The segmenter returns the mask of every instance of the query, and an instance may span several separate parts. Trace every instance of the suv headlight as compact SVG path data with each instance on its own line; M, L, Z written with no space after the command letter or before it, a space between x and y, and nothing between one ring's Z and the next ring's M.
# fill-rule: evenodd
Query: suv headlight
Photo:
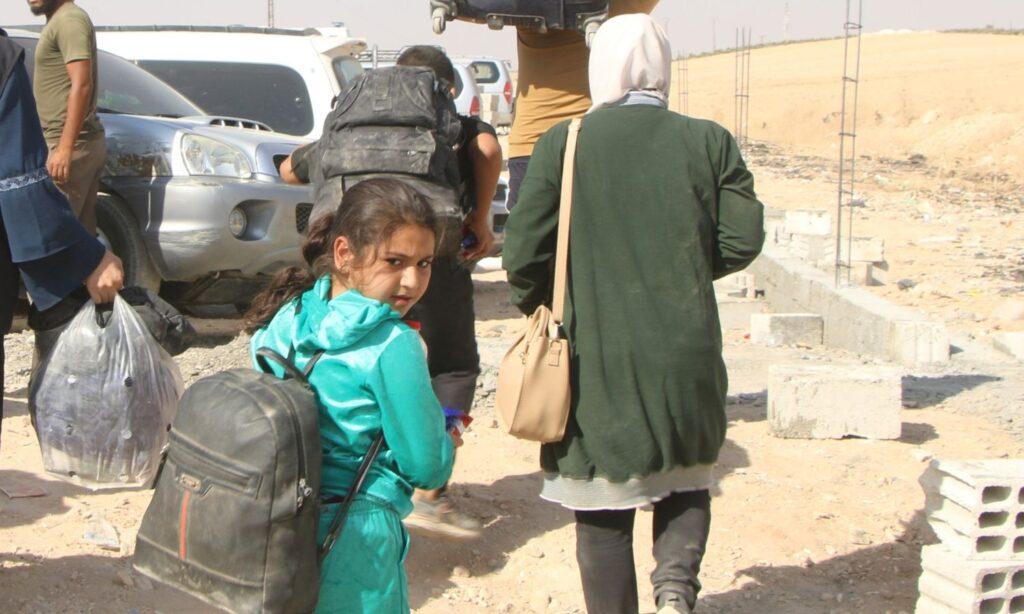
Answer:
M186 169L192 175L235 177L245 179L250 178L252 174L252 168L247 158L241 151L234 147L216 140L203 136L188 134L182 138L182 153Z

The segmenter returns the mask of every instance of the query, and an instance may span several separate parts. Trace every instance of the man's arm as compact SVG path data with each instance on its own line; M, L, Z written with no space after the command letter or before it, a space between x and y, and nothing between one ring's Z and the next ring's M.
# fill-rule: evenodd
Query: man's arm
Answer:
M302 185L310 183L310 163L315 151L315 147L319 141L317 141L296 148L281 164L278 170L282 180L286 183L294 185Z
M494 237L488 222L490 216L491 206L502 165L502 152L499 142L493 134L481 132L468 143L468 150L473 168L476 190L476 207L466 216L465 225L477 236L477 244L465 251L466 259L482 258L489 255L494 245Z
M92 78L92 60L77 60L67 63L66 67L71 83L67 104L67 115L59 143L47 160L47 169L55 182L64 183L69 179L71 162L74 146L84 122L95 85Z

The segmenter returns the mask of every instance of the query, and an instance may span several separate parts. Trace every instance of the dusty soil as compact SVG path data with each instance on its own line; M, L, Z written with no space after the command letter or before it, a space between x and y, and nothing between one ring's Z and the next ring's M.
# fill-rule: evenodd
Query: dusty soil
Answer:
M1024 170L1018 158L1024 99L1007 91L1021 86L980 72L979 57L1022 75L1024 37L920 34L865 40L862 88L888 100L876 103L883 123L863 127L858 190L868 203L855 220L856 234L884 237L893 275L917 283L906 291L891 283L871 290L946 323L954 333L956 351L949 366L906 370L902 437L895 441L811 441L774 439L764 422L768 365L804 361L844 366L878 362L875 358L819 349L752 347L741 329L726 333L726 357L730 372L729 433L719 464L711 538L702 573L704 588L698 612L911 612L914 607L921 545L935 541L922 516L924 498L917 481L929 458L1019 458L1024 447L1024 366L990 349L989 336L997 330L1024 330L1021 320L993 318L996 309L1021 297L1024 286L1024 238L1020 218ZM583 612L575 561L572 514L538 499L537 448L502 434L491 407L496 364L521 321L510 305L501 272L476 274L478 333L485 370L480 380L474 422L456 466L454 496L460 507L486 524L482 539L463 543L414 539L408 563L412 606L417 612ZM134 535L151 493L131 490L92 492L45 475L24 404L32 340L28 332L8 335L0 488L41 490L43 496L10 498L0 492L0 612L208 612L201 603L138 578L129 571ZM816 129L837 102L841 62L821 59L837 52L833 41L754 50L749 158L762 199L775 208L831 208L835 202L835 165L825 135L836 128ZM235 321L197 321L202 340L178 359L186 381L245 362L246 338L235 335ZM732 128L732 56L724 55L689 61L692 114L713 117L694 89L716 92L722 124ZM639 514L636 553L643 607L653 611L646 576L652 568L649 513ZM108 551L83 538L91 523L103 519L118 531L120 548ZM1009 116L998 139L976 127ZM933 147L923 134L959 135ZM902 97L907 110L899 121L887 119ZM915 132L927 111L935 110L926 130ZM865 92L862 117L871 117L872 106ZM991 156L988 167L970 163Z

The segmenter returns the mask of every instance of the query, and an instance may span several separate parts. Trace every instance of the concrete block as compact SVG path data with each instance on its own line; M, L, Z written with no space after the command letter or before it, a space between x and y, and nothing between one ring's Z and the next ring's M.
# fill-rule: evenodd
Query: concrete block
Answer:
M850 282L855 285L862 286L870 286L875 284L873 272L874 265L870 262L851 262L850 275Z
M989 316L993 319L1008 321L1020 321L1024 320L1024 300L1020 299L1009 299L1003 301L994 308Z
M932 461L919 480L926 495L926 518L933 530L947 548L965 559L986 560L1018 559L1024 566L1024 460L1001 459L985 461Z
M835 439L851 436L879 439L898 439L901 433L902 387L902 372L894 367L833 367L818 365L781 365L770 368L768 391L767 418L771 434L785 438Z
M923 320L893 320L891 324L890 334L891 354L896 361L909 366L929 364L940 364L948 362L950 355L948 331L942 323Z
M922 571L918 585L920 596L949 609L921 610L919 605L918 612L947 611L980 614L1011 612L1020 612L1024 604L1024 561L974 561L966 560L939 544L922 547Z
M783 211L771 209L766 209L764 213L765 240L767 245L780 245L788 243L789 239L789 235L785 230L785 215Z
M764 311L765 307L765 302L761 300L718 295L718 307L720 323L723 330L747 330L751 317Z
M823 337L823 320L820 315L807 313L785 314L771 314L755 314L750 317L751 343L772 347L790 345L821 346Z
M884 285L895 282L898 279L887 260L882 262L872 262L872 276L873 284Z
M714 281L714 286L716 295L722 297L726 296L742 298L756 298L758 294L754 277L751 273L741 272L731 274Z
M992 338L994 347L999 350L1019 360L1024 361L1024 332L1002 332L995 334Z
M797 234L827 236L832 233L832 212L825 210L787 210L785 214L785 232L792 234Z
M927 595L920 594L915 607L915 614L961 614L961 612L935 600Z
M789 245L789 251L794 256L822 266L835 264L836 259L836 238L832 235L821 235L802 233L792 233ZM884 239L873 237L853 237L851 243L844 237L839 247L841 261L881 263L885 261L885 246Z
M845 237L841 242L840 249L840 259L844 261L849 260L853 262L885 262L885 244L884 239L873 237L853 237L851 245ZM836 248L834 236L831 241L824 244L822 259L827 261L834 262Z
M895 362L914 364L944 363L949 361L948 337L943 324L925 319L916 313L897 306L863 288L835 286L833 272L824 272L788 256L780 247L765 249L748 269L756 278L770 309L776 312L807 312L821 314L824 319L824 345L863 354L878 355ZM893 340L894 328L899 328L898 344ZM897 322L912 322L916 324L894 324Z

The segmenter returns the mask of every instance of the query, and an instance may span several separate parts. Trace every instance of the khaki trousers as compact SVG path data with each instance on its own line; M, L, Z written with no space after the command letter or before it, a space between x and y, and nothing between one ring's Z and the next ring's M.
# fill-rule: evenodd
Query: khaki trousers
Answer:
M106 157L105 135L100 134L87 141L76 143L72 156L68 181L64 183L56 183L57 187L67 196L71 208L83 226L92 233L96 233L96 204L100 178L104 168ZM56 144L50 146L50 152L54 151Z

